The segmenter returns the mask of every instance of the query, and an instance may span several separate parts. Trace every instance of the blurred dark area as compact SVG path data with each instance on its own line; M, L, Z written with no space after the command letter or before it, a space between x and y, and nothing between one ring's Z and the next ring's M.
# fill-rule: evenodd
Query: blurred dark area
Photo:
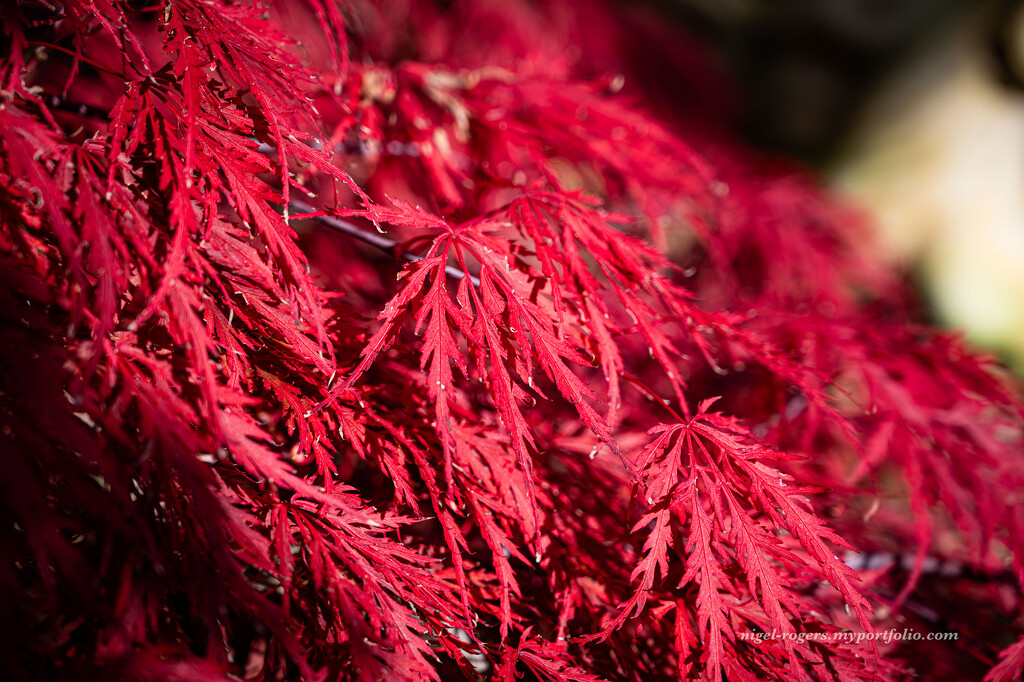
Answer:
M1019 89L1024 81L1019 55L1014 54L1013 16L1021 8L1020 0L655 0L661 10L700 37L736 82L740 108L738 124L741 134L749 141L770 152L796 157L813 163L827 160L853 125L862 106L886 75L930 40L969 25L981 33L989 51L993 79Z

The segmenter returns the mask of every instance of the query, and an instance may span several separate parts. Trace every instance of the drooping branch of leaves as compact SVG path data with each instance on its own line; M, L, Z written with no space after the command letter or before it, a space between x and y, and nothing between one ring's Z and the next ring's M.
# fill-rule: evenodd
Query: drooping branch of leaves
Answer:
M3 4L4 55L0 65L0 296L0 431L7 467L0 498L3 604L0 649L20 677L343 679L516 679L892 679L973 666L998 681L1020 671L1020 599L1001 581L973 581L970 575L1024 575L1021 402L996 365L917 321L910 292L877 262L860 220L794 172L769 168L703 121L631 84L647 77L626 58L638 45L680 64L679 40L619 6L586 0L533 3L330 2L274 3L174 0L158 7L106 1ZM963 629L972 644L870 642L843 632L880 632L909 623L923 631L945 622ZM851 568L853 552L904 551L915 552L913 567ZM925 565L932 558L972 567L942 583Z
M305 219L314 220L318 224L381 250L406 261L420 260L420 256L399 249L400 245L382 234L375 234L348 221L332 215L327 215L305 202L293 199L283 212L293 220ZM104 122L109 117L109 112L104 112L96 107L69 100L56 94L42 97L47 101L51 109L63 110ZM446 272L451 278L460 279L467 273L448 265ZM276 151L272 146L262 143L259 147L260 152L266 155L273 155ZM470 275L472 283L478 285L476 279ZM340 152L342 145L336 145L335 150Z

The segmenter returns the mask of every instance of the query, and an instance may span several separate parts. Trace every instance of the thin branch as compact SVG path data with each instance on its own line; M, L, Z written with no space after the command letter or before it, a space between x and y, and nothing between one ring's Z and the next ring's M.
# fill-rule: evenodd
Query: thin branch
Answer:
M29 41L27 45L35 47L42 47L55 50L61 52L110 75L124 79L124 74L91 59L84 57L82 54L61 46L52 43L41 41Z
M361 228L349 221L329 215L318 215L297 219L304 220L312 220L323 226L361 241L391 254L395 254L398 246L397 242L383 236ZM315 213L323 211L299 200L290 200L289 205L289 212L304 213ZM447 275L457 280L467 276L466 272L454 266L446 266L445 270ZM423 257L407 251L399 254L400 259L410 262L419 260ZM468 275L473 286L479 286L479 279L472 275Z

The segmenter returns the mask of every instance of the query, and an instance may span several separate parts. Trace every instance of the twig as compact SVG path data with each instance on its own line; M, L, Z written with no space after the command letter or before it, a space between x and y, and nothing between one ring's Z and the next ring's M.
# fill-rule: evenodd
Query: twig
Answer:
M318 215L300 219L314 221L337 232L347 235L392 254L396 253L398 243L388 238L361 228L353 223L343 219L327 215ZM297 213L313 213L321 211L299 200L290 200L288 209ZM446 266L445 271L447 275L457 280L467 276L464 271L454 266ZM399 254L399 257L408 262L423 260L421 256L406 251ZM479 280L473 275L468 275L474 286L479 286Z

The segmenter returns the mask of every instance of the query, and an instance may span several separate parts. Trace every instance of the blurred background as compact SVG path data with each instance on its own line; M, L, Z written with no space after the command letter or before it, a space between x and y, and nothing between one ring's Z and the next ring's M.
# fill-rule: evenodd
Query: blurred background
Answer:
M990 349L1019 372L1024 371L1024 3L1015 0L661 0L661 9L696 35L737 85L738 108L734 125L745 139L767 153L797 159L870 213L880 229L886 257L919 284L934 322L963 329L975 345Z

